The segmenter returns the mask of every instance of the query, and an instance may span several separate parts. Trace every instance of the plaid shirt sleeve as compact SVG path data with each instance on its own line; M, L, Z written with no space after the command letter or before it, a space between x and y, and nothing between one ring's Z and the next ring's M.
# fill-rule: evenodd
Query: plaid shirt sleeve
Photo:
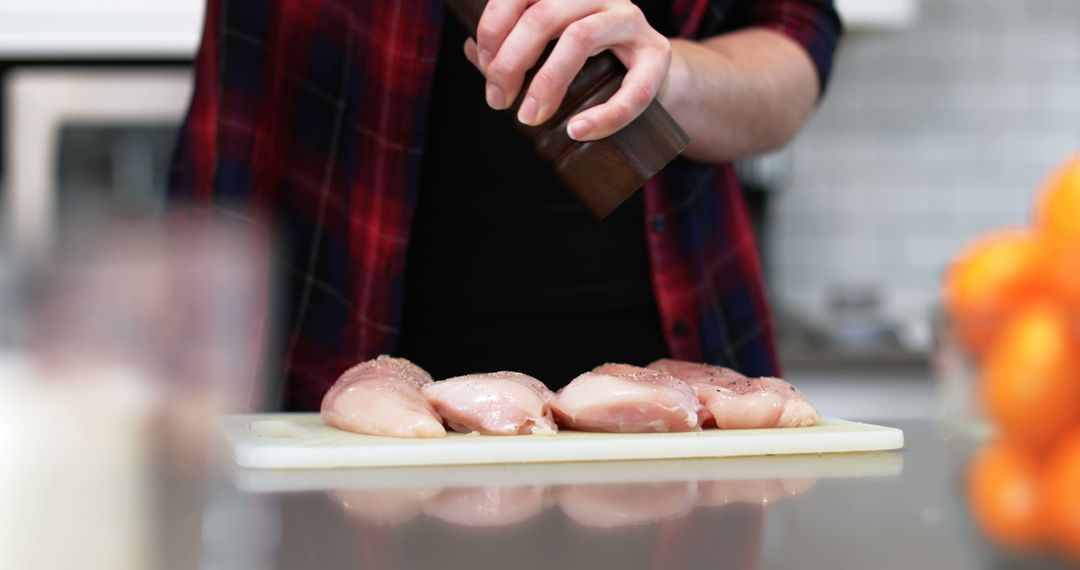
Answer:
M803 47L814 64L823 90L827 84L831 73L834 54L843 31L843 24L832 0L673 0L672 16L681 37L703 38L729 31L754 27L766 28L785 35Z
M814 64L819 78L822 92L828 84L832 69L833 56L843 31L842 22L831 0L743 0L735 3L727 25L734 28L761 27L778 32L790 38L803 47Z
M715 167L678 159L646 186L646 228L652 265L652 277L669 351L676 358L728 365L750 375L775 376L780 374L772 323L760 261L740 186L731 165ZM833 53L842 29L831 0L674 0L673 18L683 37L702 38L737 29L757 26L777 30L798 42L812 58L824 87L829 75Z

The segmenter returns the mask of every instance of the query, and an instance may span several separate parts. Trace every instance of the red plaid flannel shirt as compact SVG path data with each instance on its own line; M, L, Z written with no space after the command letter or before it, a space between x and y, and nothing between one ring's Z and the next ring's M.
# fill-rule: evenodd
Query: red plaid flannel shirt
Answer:
M293 409L316 409L324 392L344 369L361 360L393 350L401 308L403 267L417 190L428 102L444 13L441 0L208 0L204 33L195 63L196 83L190 109L182 127L169 184L170 196L200 206L266 212L289 245L285 297L291 300L285 346L286 405ZM645 187L647 231L653 282L669 351L674 358L727 364L755 376L779 374L758 254L739 187L731 166L713 167L678 159ZM704 37L746 27L765 27L787 35L807 49L825 85L841 26L831 0L672 0L671 17L683 37Z

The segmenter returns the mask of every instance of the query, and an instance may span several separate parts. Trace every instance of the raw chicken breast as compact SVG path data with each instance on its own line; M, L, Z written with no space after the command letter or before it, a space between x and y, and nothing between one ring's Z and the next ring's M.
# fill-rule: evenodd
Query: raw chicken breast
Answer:
M726 367L667 359L662 359L649 364L648 368L665 372L692 385L701 383L728 388L738 393L743 394L762 389L769 389L791 394L789 395L802 398L803 394L795 386L781 379L769 377L752 378Z
M455 431L467 433L472 432L493 435L542 435L553 434L558 431L548 404L555 396L542 382L525 374L505 371L462 376L424 385L422 391L428 402Z
M380 356L375 359L358 364L344 373L324 396L321 407L321 417L326 424L344 430L362 434L403 437L442 437L447 435L441 419L421 394L421 387L432 382L430 375L422 369L405 359Z
M776 378L749 378L733 370L717 366L664 359L650 364L649 368L664 371L692 384L706 410L702 424L707 427L715 426L724 429L768 428L776 427L801 427L815 425L820 419L818 413L798 389L786 381Z
M621 364L606 364L579 376L559 391L551 406L559 423L567 428L585 431L631 433L654 432L683 432L698 429L700 404L694 390L690 385L663 372Z
M455 488L444 490L424 503L424 512L428 515L445 521L464 526L479 527L494 527L512 525L528 519L542 512L546 506L545 496L546 490L543 486L520 486L506 487L491 486L487 487Z
M691 384L702 383L728 387L740 380L747 380L746 376L730 368L669 359L660 359L648 365L649 369L665 372L675 377Z
M640 524L683 516L690 512L696 504L696 484L692 482L667 482L591 485L571 485L559 488L559 504L567 516L580 524L591 527L608 528Z
M716 426L722 429L738 429L811 426L817 424L820 418L813 406L787 383L777 379L748 379L749 385L742 384L733 389L706 384L694 384L699 396Z
M604 374L618 376L631 376L644 374L648 369L632 365L617 363L606 363L594 368L591 372L599 374Z

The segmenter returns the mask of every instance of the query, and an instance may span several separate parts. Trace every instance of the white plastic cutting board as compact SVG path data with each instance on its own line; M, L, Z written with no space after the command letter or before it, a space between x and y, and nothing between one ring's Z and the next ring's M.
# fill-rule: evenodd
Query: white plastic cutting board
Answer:
M670 459L878 451L898 449L903 446L903 432L898 429L828 418L816 426L804 428L741 430L707 430L699 432L662 434L608 434L565 431L551 436L482 436L451 433L445 438L411 439L358 435L326 426L317 413L228 416L224 420L224 437L230 453L238 466L256 469L323 469L327 468L568 462L655 459Z
M482 486L506 487L525 486L554 486L572 484L622 484L729 481L770 481L846 478L889 477L903 473L903 455L886 451L867 452L682 459L438 466L370 467L320 469L252 469L236 466L226 471L235 486L243 492L271 493L359 489L455 488Z

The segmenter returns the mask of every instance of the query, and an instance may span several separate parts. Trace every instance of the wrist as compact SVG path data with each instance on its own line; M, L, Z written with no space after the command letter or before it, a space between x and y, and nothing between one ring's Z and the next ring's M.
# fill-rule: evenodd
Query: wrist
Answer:
M693 75L690 71L688 52L694 48L693 42L677 38L671 40L671 61L656 100L667 110L674 113L684 105L692 88Z

